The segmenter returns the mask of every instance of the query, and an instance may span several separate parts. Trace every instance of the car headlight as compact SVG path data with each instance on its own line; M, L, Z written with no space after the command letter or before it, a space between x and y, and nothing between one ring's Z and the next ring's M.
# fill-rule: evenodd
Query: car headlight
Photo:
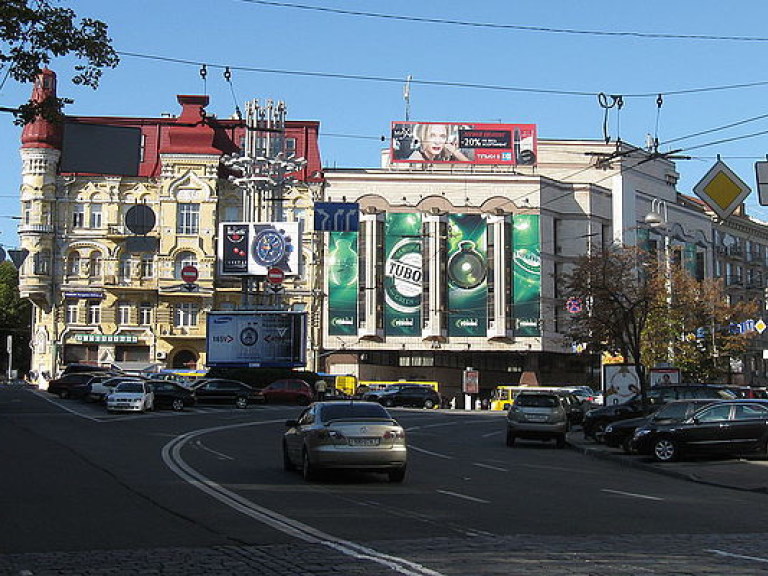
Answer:
M651 430L646 428L639 428L635 430L634 437L637 438L647 435L651 433Z
M613 427L612 425L608 425L605 429L605 433L612 433L613 431Z

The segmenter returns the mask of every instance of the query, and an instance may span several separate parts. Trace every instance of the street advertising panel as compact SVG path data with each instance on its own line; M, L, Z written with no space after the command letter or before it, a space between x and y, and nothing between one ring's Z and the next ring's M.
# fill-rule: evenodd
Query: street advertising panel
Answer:
M649 380L651 386L676 384L680 384L681 380L681 373L679 368L653 368L649 370Z
M535 165L537 160L537 133L535 124L491 124L479 123L391 122L391 161L397 163L458 163L481 164Z
M386 217L384 285L385 303L385 335L390 336L419 336L421 332L421 316L423 267L421 229L422 224L421 215L414 213L388 213Z
M613 405L623 403L640 393L640 384L635 365L627 364L604 364L602 368L603 381L604 405Z
M281 269L286 277L299 275L299 256L302 239L300 222L259 222L255 223L239 222L227 222L219 224L218 252L219 273L228 276L265 276L272 267Z
M483 337L487 335L487 327L488 271L486 238L487 222L481 214L450 214L449 219L447 262L449 322L448 335L454 337L470 336Z
M327 273L328 291L328 333L333 336L356 335L358 320L358 290L359 286L358 271L358 232L330 232L328 244Z
M515 320L515 335L520 336L540 336L541 304L541 268L539 222L539 216L535 214L519 214L514 216L512 237L513 299L513 305Z
M230 312L212 311L207 314L207 366L244 367L297 367L306 366L307 313L294 311L234 311Z

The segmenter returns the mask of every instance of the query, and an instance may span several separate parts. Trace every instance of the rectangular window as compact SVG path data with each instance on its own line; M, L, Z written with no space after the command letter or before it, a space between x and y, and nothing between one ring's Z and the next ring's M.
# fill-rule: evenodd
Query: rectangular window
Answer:
M88 323L93 326L100 325L101 321L101 306L100 302L88 302Z
M180 327L184 327L197 326L198 318L198 312L199 312L197 304L188 302L183 302L176 305L175 310L175 326Z
M23 203L23 221L26 225L31 223L31 202L26 201L24 202Z
M145 255L147 254L141 256L141 276L144 278L150 278L154 276L153 257L152 255Z
M140 307L140 325L152 325L152 305L147 302L143 302Z
M67 324L78 324L78 304L75 302L69 302L66 307L66 320Z
M126 325L131 323L130 319L131 315L131 308L130 304L125 302L118 303L117 323L121 325Z
M181 203L177 207L177 234L187 235L198 234L199 232L199 204Z
M83 228L85 220L85 213L83 205L77 205L73 208L72 217L72 224L73 228Z
M91 204L90 217L90 229L100 229L102 226L102 204Z

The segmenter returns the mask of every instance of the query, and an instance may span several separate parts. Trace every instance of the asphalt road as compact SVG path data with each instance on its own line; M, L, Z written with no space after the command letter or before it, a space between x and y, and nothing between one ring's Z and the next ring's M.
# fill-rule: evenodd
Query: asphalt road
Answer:
M722 489L621 466L548 443L519 441L514 449L504 446L502 414L483 412L392 410L408 432L410 467L404 484L390 484L382 474L332 474L309 484L296 473L283 472L279 441L285 419L297 416L299 407L199 408L180 414L165 411L142 415L108 415L101 406L61 400L41 392L0 388L0 574L108 574L162 572L177 574L410 574L414 575L551 574L764 574L768 567L765 549L768 495Z

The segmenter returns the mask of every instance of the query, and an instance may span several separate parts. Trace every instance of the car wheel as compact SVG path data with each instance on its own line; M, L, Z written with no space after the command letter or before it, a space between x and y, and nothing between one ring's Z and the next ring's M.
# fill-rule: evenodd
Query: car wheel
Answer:
M402 467L398 468L388 471L388 476L389 482L394 483L400 483L404 481L406 471L406 467Z
M565 447L566 445L566 438L564 434L556 437L556 448L561 449Z
M238 397L236 400L235 404L236 408L240 409L244 409L248 406L248 402L247 398L243 397Z
M678 446L671 438L663 437L656 440L653 445L653 454L656 460L663 462L670 462L676 460L678 456Z
M427 409L432 409L436 406L435 405L434 401L430 399L426 399L424 402L424 408Z
M595 425L593 433L593 437L596 442L602 444L604 441L604 436L606 427L606 423L600 422Z
M384 406L389 407L393 407L394 405L394 403L393 399L388 398L383 401Z
M183 411L184 407L184 403L182 399L180 398L174 398L171 406L174 411Z
M308 454L305 448L302 454L302 474L303 478L307 481L313 481L316 477L316 472L314 467L310 461Z
M69 393L67 390L63 390L58 393L59 398L64 399L68 399L69 397Z
M632 453L631 446L632 437L627 437L622 441L621 445L622 449L625 454L630 454Z
M506 436L506 446L510 447L514 446L515 442L515 435L509 430L508 429Z
M287 445L284 440L282 445L283 459L283 469L286 471L294 471L295 467L289 457Z

